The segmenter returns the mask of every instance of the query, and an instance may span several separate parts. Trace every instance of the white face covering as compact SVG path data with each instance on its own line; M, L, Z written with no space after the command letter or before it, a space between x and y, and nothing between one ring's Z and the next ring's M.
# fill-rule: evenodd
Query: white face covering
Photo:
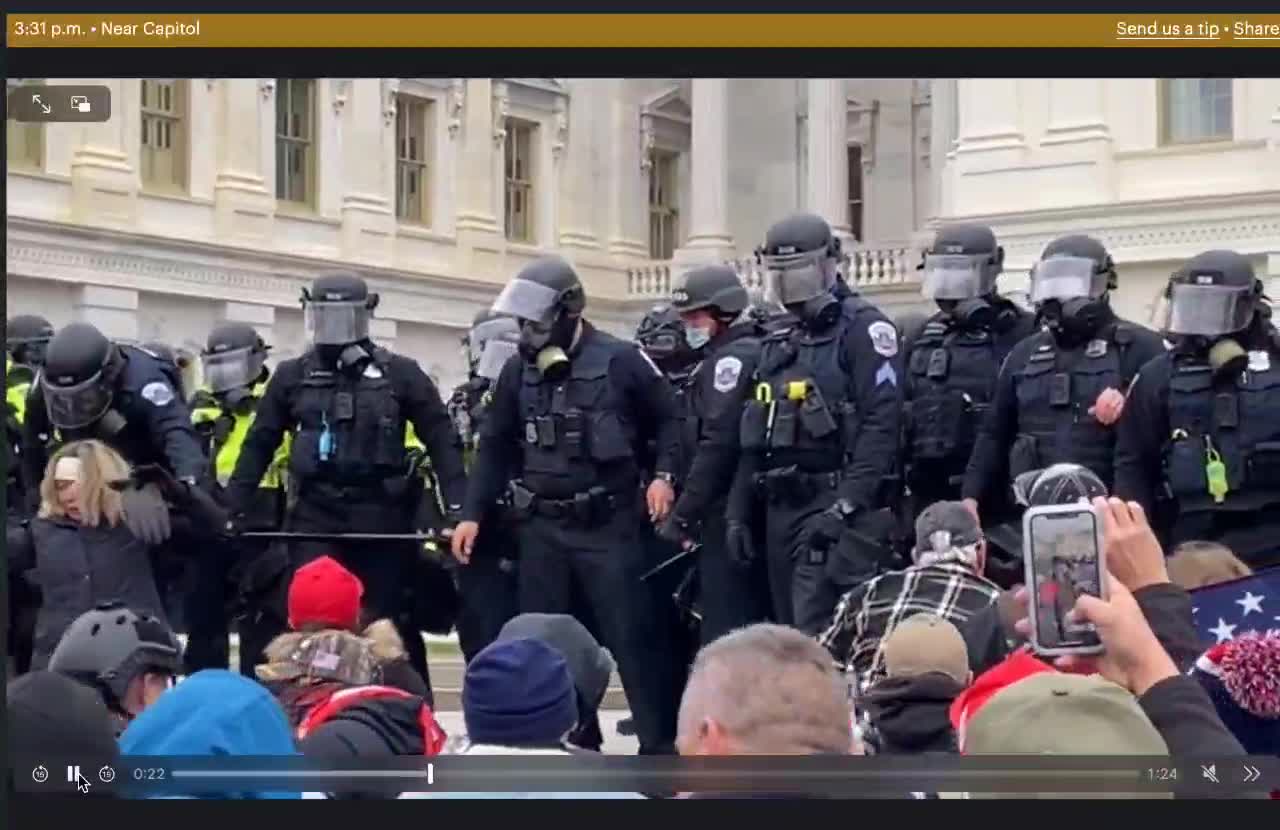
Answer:
M79 481L81 477L82 467L82 463L79 458L72 456L64 456L58 460L54 470L54 479L57 481Z

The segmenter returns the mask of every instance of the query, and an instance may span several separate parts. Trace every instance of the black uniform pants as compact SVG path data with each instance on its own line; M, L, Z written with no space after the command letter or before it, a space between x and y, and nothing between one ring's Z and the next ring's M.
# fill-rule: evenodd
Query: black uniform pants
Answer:
M638 497L634 508L615 510L598 525L585 526L574 519L534 515L519 522L519 606L521 612L574 614L574 587L579 590L601 635L602 644L610 650L616 660L633 717L642 753L674 752L675 718L663 713L662 699L671 685L670 679L661 677L665 645L654 636L656 613L640 584L645 559L641 530L642 512Z
M701 529L701 549L697 555L698 576L700 589L698 603L701 611L700 642L704 646L733 630L769 618L770 600L767 570L763 562L758 561L747 567L731 560L727 552L725 506L721 503L708 511L708 517Z
M513 525L501 517L495 517L483 525L484 529L478 538L470 562L457 568L460 605L456 626L461 651L467 662L496 639L502 628L518 612L516 534Z
M228 612L231 596L231 574L240 552L239 545L216 539L204 539L191 541L193 553L187 561L181 591L183 614L188 636L184 657L184 671L189 675L204 669L228 668L230 657L229 638L230 622ZM242 672L247 663L251 673L257 659L252 655L246 656L242 649L240 657Z

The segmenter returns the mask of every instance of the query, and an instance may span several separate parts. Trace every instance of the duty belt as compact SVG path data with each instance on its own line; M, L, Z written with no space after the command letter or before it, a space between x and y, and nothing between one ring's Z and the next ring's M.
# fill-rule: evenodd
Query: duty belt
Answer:
M510 497L512 508L516 514L533 515L556 519L571 518L586 523L595 523L625 506L625 502L620 494L610 492L601 487L593 488L566 498L547 498L538 495L518 482L511 482Z
M754 478L755 487L771 501L785 501L801 502L806 501L820 491L837 487L843 479L842 471L811 472L800 470L795 464L758 474Z

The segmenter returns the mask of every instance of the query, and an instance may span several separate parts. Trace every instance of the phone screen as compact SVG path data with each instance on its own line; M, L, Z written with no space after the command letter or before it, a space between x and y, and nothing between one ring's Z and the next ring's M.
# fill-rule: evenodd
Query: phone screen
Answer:
M1030 546L1028 585L1034 586L1031 592L1036 645L1044 649L1082 649L1100 646L1100 641L1092 624L1086 622L1072 623L1067 617L1081 594L1101 595L1101 572L1097 517L1091 508L1082 508L1079 512L1031 515L1028 542Z

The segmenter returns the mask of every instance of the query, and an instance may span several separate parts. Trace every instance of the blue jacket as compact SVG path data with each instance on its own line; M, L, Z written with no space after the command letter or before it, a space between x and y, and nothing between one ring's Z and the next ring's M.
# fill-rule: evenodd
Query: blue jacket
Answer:
M192 675L164 694L132 722L119 740L123 756L297 756L292 733L284 712L265 687L241 675L224 670L205 670ZM213 795L220 798L267 799L300 799L300 793L229 792Z

